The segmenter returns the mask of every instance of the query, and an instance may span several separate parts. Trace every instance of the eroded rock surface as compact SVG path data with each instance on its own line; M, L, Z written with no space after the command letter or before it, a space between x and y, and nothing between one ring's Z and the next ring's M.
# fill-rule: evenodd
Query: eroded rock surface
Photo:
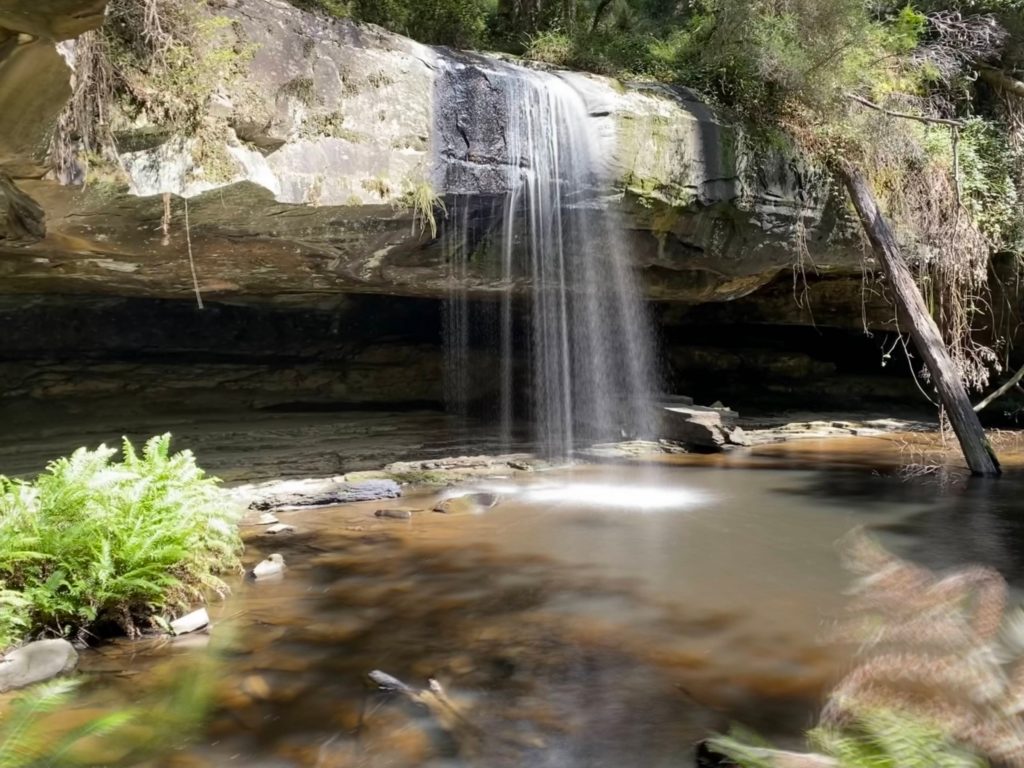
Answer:
M280 0L240 0L209 11L228 20L228 43L245 52L238 75L224 82L206 106L210 123L220 127L203 153L196 152L196 137L159 137L148 124L118 126L119 165L128 172L128 188L63 186L45 174L45 153L59 106L69 93L70 71L52 41L97 23L96 3L80 1L78 11L46 32L53 37L0 43L0 120L20 122L0 125L0 167L45 211L46 238L0 239L0 290L9 293L64 293L179 298L194 291L186 251L191 240L200 290L208 300L307 306L350 291L441 297L453 287L438 239L410 208L412 195L426 186L444 198L468 200L472 218L485 230L511 163L502 125L505 95L492 83L494 71L512 66L494 59L429 48L379 29L307 14ZM626 214L630 251L655 298L696 302L724 300L749 294L792 265L794 234L800 232L820 272L851 273L859 263L859 250L847 247L824 181L790 152L751 149L743 135L687 91L648 85L623 85L607 78L561 73L586 102L595 129L608 144L606 205ZM460 287L484 293L497 288L493 276L469 270ZM47 66L20 64L16 45L36 45ZM169 232L163 233L164 193L172 194ZM35 15L19 22L25 29L38 27ZM0 26L15 23L0 13Z

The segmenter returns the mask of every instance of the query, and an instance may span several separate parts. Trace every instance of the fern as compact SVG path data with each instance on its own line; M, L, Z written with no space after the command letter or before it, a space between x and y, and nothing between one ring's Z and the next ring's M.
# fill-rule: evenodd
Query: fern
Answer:
M13 701L0 720L0 768L45 768L105 765L139 765L179 747L199 731L211 708L217 661L216 655L201 654L179 663L177 674L149 690L131 705L86 718L82 724L69 729L62 725L63 713L83 703L80 696L82 681L64 678L40 684L26 691ZM96 759L97 753L104 756L102 762Z
M63 634L89 628L99 621L115 621L131 632L136 620L144 620L155 611L184 608L210 588L222 594L228 589L216 574L239 568L240 541L236 525L239 511L230 504L214 478L206 477L189 451L171 453L169 433L149 439L140 452L125 438L120 462L113 461L116 450L103 445L92 451L82 448L49 464L46 471L31 483L0 477L0 649L13 643L30 631Z
M845 768L984 768L987 764L984 760L954 744L939 727L903 712L890 709L865 709L859 713L857 719L841 730L819 726L808 733L808 740L815 753L802 755L775 750L746 731L735 731L729 736L721 736L708 740L713 749L726 756L742 768L776 768L787 765Z

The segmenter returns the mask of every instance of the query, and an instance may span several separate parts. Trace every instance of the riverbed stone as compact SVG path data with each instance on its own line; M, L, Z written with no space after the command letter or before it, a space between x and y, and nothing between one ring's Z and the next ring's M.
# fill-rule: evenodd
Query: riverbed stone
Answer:
M492 493L479 492L450 497L438 502L433 508L434 512L451 515L477 514L494 506L499 502L499 496Z
M375 516L379 518L383 518L399 520L410 520L413 515L413 510L392 508L383 508L375 511Z
M51 639L31 642L6 654L0 661L0 693L14 689L21 688L73 671L78 664L78 655L71 643L63 639Z

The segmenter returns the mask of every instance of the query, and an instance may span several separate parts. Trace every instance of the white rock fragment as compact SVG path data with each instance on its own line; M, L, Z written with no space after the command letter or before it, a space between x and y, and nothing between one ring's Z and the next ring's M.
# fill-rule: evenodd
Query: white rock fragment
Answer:
M249 573L252 578L257 580L266 579L282 575L286 566L282 555L275 553L269 556L254 567Z
M205 608L201 608L175 620L170 623L171 630L176 635L181 635L198 631L208 627L210 623L209 615Z

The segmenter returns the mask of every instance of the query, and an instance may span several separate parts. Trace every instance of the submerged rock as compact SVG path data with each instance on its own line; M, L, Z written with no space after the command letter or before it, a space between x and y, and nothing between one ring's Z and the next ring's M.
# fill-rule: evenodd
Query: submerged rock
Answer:
M73 671L78 664L78 655L71 643L63 639L53 639L32 642L5 655L0 662L0 693L10 690L25 687Z
M413 511L408 509L379 509L375 511L375 516L379 518L385 518L401 520L410 520L412 517Z
M258 495L249 505L249 509L264 510L303 507L314 507L398 498L401 494L401 487L394 480L368 480L354 483L338 482L332 479L320 481L303 481L273 485Z
M456 515L463 514L474 514L490 508L496 505L501 498L496 494L490 493L469 493L444 499L434 506L432 511L444 514Z

